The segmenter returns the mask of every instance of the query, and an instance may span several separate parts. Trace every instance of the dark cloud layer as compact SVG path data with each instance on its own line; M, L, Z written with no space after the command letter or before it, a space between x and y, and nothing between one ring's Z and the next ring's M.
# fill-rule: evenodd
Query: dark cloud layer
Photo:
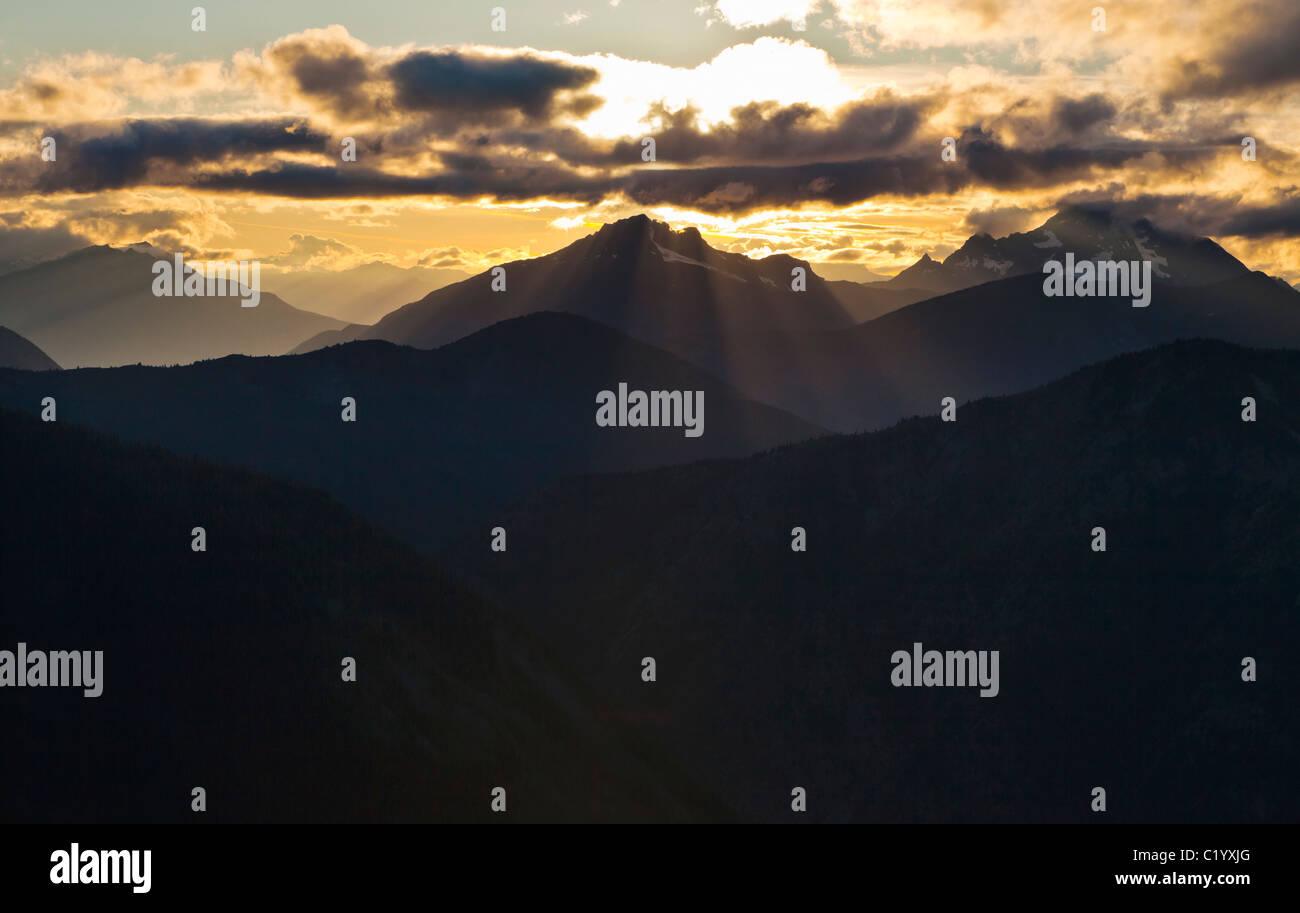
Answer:
M277 48L278 58L290 73L301 93L325 104L335 112L344 116L364 116L371 113L372 101L363 89L370 77L370 65L366 58L347 48L340 48L334 53L322 53L312 45L304 45L295 54L292 46Z
M829 113L807 104L779 105L774 102L756 102L733 109L729 121L705 129L698 121L698 111L689 107L671 113L662 108L651 111L650 120L657 123L649 132L656 140L658 153L677 164L721 163L775 163L858 158L867 153L894 149L914 138L932 102L929 98L903 100L884 92L877 97L849 104ZM631 163L640 159L640 138L615 142L606 159L606 163Z
M461 199L492 198L515 201L545 197L591 203L619 194L640 205L683 204L714 212L741 212L769 206L795 206L816 200L841 207L883 195L917 196L955 192L973 184L1005 190L1037 188L1114 171L1148 155L1178 165L1220 153L1214 146L1175 147L1101 137L1097 143L1011 148L989 130L973 126L962 133L955 163L942 160L939 138L916 136L925 102L907 105L885 96L824 113L801 106L752 105L737 109L731 122L703 132L690 112L657 135L658 162L641 163L639 142L630 139L602 145L559 130L559 146L574 155L548 158L499 146L502 136L461 137L460 150L440 152L440 170L412 172L402 160L385 164L384 141L373 143L377 155L365 163L345 163L326 156L326 137L299 123L268 121L227 123L193 120L133 121L113 133L78 141L68 134L61 145L60 165L37 172L40 189L82 192L149 183L309 199L357 197L440 196ZM320 152L320 163L266 162L263 152ZM545 149L547 130L505 133L511 141L525 135ZM1091 114L1074 113L1078 122L1091 121L1107 104L1094 98L1086 102ZM181 166L216 162L225 167L197 170L156 168L159 163Z
M558 164L528 164L490 161L481 157L449 157L444 163L457 168L426 176L406 176L348 167L291 165L255 171L234 171L200 176L198 183L205 188L308 198L372 196L437 195L464 199L485 196L506 200L546 197L592 203L618 193L641 205L688 205L719 212L740 212L768 206L794 206L817 200L842 207L881 195L919 196L935 193L953 193L974 183L1002 188L1042 186L1063 178L1119 166L1152 150L1141 146L1120 150L1053 149L1013 151L980 133L976 140L960 146L958 162L943 162L937 141L928 150L843 161L766 165L719 165L689 169L651 165L592 176Z
M265 153L319 151L324 145L327 137L294 120L269 120L228 122L187 118L128 121L103 134L96 125L72 125L52 133L57 145L57 160L42 164L36 172L36 188L45 191L97 192L147 183L151 164L158 163L185 166Z
M1078 99L1058 98L1053 105L1052 118L1055 124L1072 134L1080 133L1095 125L1111 121L1115 116L1117 110L1113 103L1099 92Z
M1258 0L1258 20L1263 26L1224 42L1219 54L1209 59L1182 59L1174 63L1164 94L1169 99L1208 98L1282 89L1300 82L1300 5L1293 0Z
M1243 205L1238 197L1191 193L1173 194L1141 194L1125 198L1123 184L1109 184L1087 192L1065 195L1055 201L1058 207L1094 204L1100 205L1132 221L1145 218L1165 228L1196 236L1265 238L1272 237L1300 237L1300 201L1289 199L1275 205ZM1295 196L1296 188L1289 188L1290 195Z
M556 115L598 77L594 70L526 55L476 57L455 52L409 54L381 71L407 115L395 128L359 135L360 162L341 162L335 137L297 120L220 121L197 119L132 120L106 131L102 124L75 125L58 132L58 163L28 164L3 178L6 190L80 193L134 186L173 186L301 199L428 197L519 202L542 197L591 204L618 197L640 206L676 205L729 214L817 203L843 207L881 196L951 195L973 186L1005 191L1036 190L1081 180L1108 180L1110 197L1126 167L1191 170L1240 144L1235 134L1184 144L1133 140L1111 132L1118 106L1101 93L1022 106L988 124L971 125L959 134L956 161L943 161L939 136L924 135L922 127L941 101L927 97L902 98L886 90L832 110L759 101L735 108L726 122L704 126L697 110L656 107L647 113L648 134L656 139L657 161L643 163L641 136L595 140L574 128L557 124ZM350 49L316 40L274 50L300 89L354 104L352 80L377 78ZM1297 234L1296 206L1230 212L1219 200L1201 211L1201 228L1254 236ZM1178 200L1164 198L1151 204L1187 223L1194 218ZM1024 218L1019 211L989 210L985 229ZM289 152L308 161L276 159Z
M443 196L458 199L473 199L486 196L508 201L519 201L544 196L594 203L600 200L609 187L607 180L583 178L566 169L543 165L513 169L495 168L479 173L446 172L430 175L398 175L365 168L307 165L294 163L260 170L236 170L195 176L192 186L207 190L252 193L304 199L331 199L357 197Z
M1208 158L1214 151L1200 146L1180 148L1135 141L1117 140L1094 146L1060 144L1044 148L1011 148L998 141L992 134L978 127L966 129L959 143L971 174L985 185L1004 190L1047 187L1060 182L1088 176L1096 171L1117 169L1150 154L1157 154L1168 158L1171 153L1192 158Z
M456 52L414 52L391 66L387 72L393 83L397 105L407 110L479 114L486 111L517 110L529 119L537 119L551 115L561 93L588 87L600 75L594 69L531 56L472 56ZM591 110L592 101L585 100L578 103L582 110Z
M1291 188L1292 199L1275 206L1253 207L1240 210L1223 224L1223 233L1248 237L1266 237L1271 236L1300 237L1300 199L1295 196L1299 188Z
M442 123L436 132L454 132L456 124L509 124L512 118L535 122L564 112L584 114L600 106L602 99L584 91L600 78L596 69L523 51L500 54L451 50L411 52L392 62L382 62L369 55L345 33L326 30L298 34L275 44L266 52L266 69L263 75L337 118L359 122L402 121L410 115L437 116Z

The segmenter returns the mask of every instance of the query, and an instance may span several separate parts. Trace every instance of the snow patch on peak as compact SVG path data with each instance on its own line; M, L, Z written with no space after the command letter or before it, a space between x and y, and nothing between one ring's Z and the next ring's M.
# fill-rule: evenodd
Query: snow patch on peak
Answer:
M656 241L652 239L652 243L662 257L665 263L680 263L702 267L742 283L747 282L744 278L699 260L687 257L661 245Z
M1150 238L1130 229L1131 236L1141 258L1152 262L1152 269L1156 276L1163 279L1171 278L1167 269L1168 265L1168 259L1162 256L1153 248L1149 246Z

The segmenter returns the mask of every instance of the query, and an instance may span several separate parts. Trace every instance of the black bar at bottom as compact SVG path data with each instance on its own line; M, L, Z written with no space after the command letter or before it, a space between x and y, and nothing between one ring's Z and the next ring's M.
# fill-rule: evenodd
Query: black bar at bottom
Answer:
M766 901L783 894L810 899L839 884L884 899L903 889L926 897L982 894L989 898L1094 894L1184 897L1193 891L1230 902L1244 891L1284 889L1291 876L1284 873L1295 832L1278 826L1082 826L876 825L805 827L714 826L568 827L558 833L537 827L377 825L371 826L11 826L0 832L0 877L7 896L38 894L73 902L119 896L128 902L276 898L336 902L349 897L374 899L403 892L425 892L431 902L463 896L496 899L515 892L540 899L550 894L635 899L660 895L680 901L703 889L743 895L751 890ZM104 858L103 851L149 850L148 891L144 892L143 864L128 873L122 856ZM71 854L75 843L82 864L76 884L51 881L70 874L57 853ZM120 884L86 884L80 875L112 877L115 863Z

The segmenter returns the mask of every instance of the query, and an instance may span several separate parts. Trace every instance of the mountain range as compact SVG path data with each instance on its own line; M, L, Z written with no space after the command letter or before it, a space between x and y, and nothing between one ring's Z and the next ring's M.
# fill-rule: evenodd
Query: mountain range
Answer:
M111 672L103 699L0 696L23 741L0 758L9 791L0 818L20 820L177 820L188 816L189 789L205 784L218 820L484 820L489 788L504 780L524 820L789 820L791 788L808 789L808 821L1087 821L1092 789L1108 789L1111 821L1286 821L1297 817L1292 666L1300 605L1300 294L1214 245L1090 207L1063 210L1037 230L999 239L978 235L941 263L928 258L884 284L828 282L784 254L754 261L642 216L617 222L549 256L505 265L502 292L489 271L436 290L365 327L299 311L271 295L241 314L237 300L153 299L146 279L155 251L94 249L1 277L0 383L3 515L4 619L32 647L105 649ZM1151 260L1156 282L1147 308L1121 298L1043 297L1041 264L1061 255ZM895 688L890 657L914 647L999 652L1002 683L996 698L966 688ZM601 427L597 396L621 387L703 393L703 429ZM152 355L163 364L221 354L178 366L55 367ZM274 350L241 318L266 306ZM360 659L356 688L338 681L340 657ZM208 552L190 550L192 527L207 528ZM57 402L57 422L36 421L46 396ZM946 396L958 403L951 422L937 415ZM261 356L227 354L256 340Z
M1300 815L1300 794L1290 787L1297 758L1293 691L1300 605L1300 355L1195 340L1121 356L1030 392L968 404L948 423L933 415L865 435L829 437L742 459L559 481L520 501L499 520L512 536L509 554L493 556L473 537L444 553L472 585L560 650L622 719L633 720L695 778L751 819L790 821L790 790L803 785L812 821L1088 821L1093 787L1107 789L1110 821L1287 821ZM895 688L890 657L915 645L941 650L1000 651L1000 691L984 699L972 688ZM656 660L657 680L648 684L638 674L644 656ZM1242 421L1244 396L1257 401L1258 421ZM1258 681L1243 681L1245 657L1258 663ZM807 550L794 550L798 526Z
M1155 277L1174 284L1207 285L1238 277L1250 271L1210 239L1162 229L1146 218L1124 218L1105 205L1076 205L1066 207L1032 230L997 238L986 232L976 234L941 262L931 259L928 254L881 285L899 289L921 289L934 294L953 292L983 283L1025 274L1042 275L1042 263L1071 251L1077 260L1152 260Z
M822 334L757 336L725 349L686 351L683 355L706 369L713 370L759 401L771 403L838 431L879 429L908 416L937 412L944 396L959 402L1031 389L1087 364L1179 339L1210 338L1247 346L1300 347L1300 293L1262 273L1250 273L1204 286L1173 285L1157 279L1149 306L1135 309L1127 297L1043 297L1041 275L1014 276L924 300L846 330Z
M399 307L421 298L430 291L469 277L467 273L458 269L419 267L402 268L388 263L377 261L342 270L292 268L268 264L263 271L263 281L267 288L286 301L300 308L352 324L372 324Z
M826 433L824 429L781 411L749 401L732 388L682 360L594 322L571 315L542 313L500 323L439 350L427 351L369 340L286 358L232 356L185 366L69 370L51 374L0 369L0 405L37 412L44 397L54 396L59 420L88 426L129 439L294 478L323 489L410 542L429 548L479 523L485 541L493 512L545 481L565 474L639 469L695 460L742 455ZM618 390L620 382L635 390L703 391L703 435L689 438L681 427L613 428L597 426L597 393ZM344 396L356 400L356 423L342 422Z
M712 248L694 227L676 233L667 225L641 215L604 225L599 231L548 255L504 264L505 290L494 291L491 271L438 290L387 315L375 325L324 333L296 348L299 352L354 339L383 339L420 348L434 348L500 321L540 310L575 313L613 327L650 344L676 351L693 342L723 343L733 335L758 330L805 332L844 328L856 322L829 284L815 274L808 263L780 253L758 260ZM806 292L792 292L792 270L803 268L808 286Z
M643 216L616 222L552 255L505 265L506 289L495 293L488 273L448 286L390 314L373 326L328 331L296 348L301 352L354 338L379 338L421 348L436 347L503 318L542 309L579 313L688 359L752 397L841 432L881 428L907 416L934 411L945 395L960 401L1026 390L1098 360L1183 338L1213 338L1243 345L1300 346L1300 293L1282 282L1250 270L1212 241L1159 229L1146 220L1126 221L1104 208L1090 206L1065 209L1034 230L998 239L978 234L941 263L926 258L886 283L822 282L808 264L783 255L757 260L713 250L693 228L678 232ZM1148 308L1133 308L1128 298L1045 298L1042 287L1042 263L1070 252L1080 259L1151 260L1155 293ZM790 274L798 266L809 273L806 292L791 291Z
M65 367L103 367L127 364L180 364L240 352L252 355L280 354L312 334L344 325L339 321L292 307L274 295L263 291L256 307L241 307L239 296L185 297L155 296L153 267L161 252L98 246L80 250L60 258L0 276L0 323L29 339Z

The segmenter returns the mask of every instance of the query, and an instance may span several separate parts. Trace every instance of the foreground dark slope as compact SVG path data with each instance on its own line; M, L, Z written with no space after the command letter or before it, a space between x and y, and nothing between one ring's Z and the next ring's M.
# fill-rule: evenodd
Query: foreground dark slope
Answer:
M512 539L508 556L492 555L473 541L449 557L573 660L597 690L669 747L681 763L755 817L787 819L791 787L807 787L810 818L827 820L1134 821L1296 820L1300 815L1295 702L1300 593L1300 353L1256 351L1192 341L1117 358L1036 391L964 406L955 425L924 417L875 434L821 439L743 460L565 481L527 498L503 519ZM981 699L973 688L892 688L890 654L920 641L930 650L1000 650L1000 696ZM1105 817L1088 810L1094 785L1109 791ZM1240 421L1242 396L1258 398L1259 422ZM791 552L793 526L807 527L808 552ZM639 681L644 656L657 658L658 682ZM1240 680L1245 655L1259 661L1259 682ZM1092 527L1107 528L1109 551L1091 551Z
M0 577L4 583L2 648L104 650L103 695L89 700L77 688L0 688L6 739L0 757L0 820L15 822L149 821L679 819L726 816L610 720L593 715L593 702L534 645L422 557L315 491L242 470L216 466L4 410L0 418ZM508 815L489 813L490 789L508 789ZM198 524L207 530L207 552L190 550L190 529ZM208 812L190 812L190 790L207 789ZM357 682L340 681L343 656L357 660Z
M423 351L378 341L357 342L300 356L255 359L234 357L182 367L67 371L52 375L0 370L0 405L38 412L42 396L56 397L59 418L174 450L246 465L321 487L402 537L421 546L438 545L476 523L485 543L496 510L547 480L566 474L647 468L709 457L744 455L823 433L794 416L757 404L685 362L583 318L557 314L538 314L501 324L438 351ZM681 428L625 429L596 427L596 394L623 381L634 389L705 390L704 435L688 439ZM356 398L357 422L341 422L341 399Z

